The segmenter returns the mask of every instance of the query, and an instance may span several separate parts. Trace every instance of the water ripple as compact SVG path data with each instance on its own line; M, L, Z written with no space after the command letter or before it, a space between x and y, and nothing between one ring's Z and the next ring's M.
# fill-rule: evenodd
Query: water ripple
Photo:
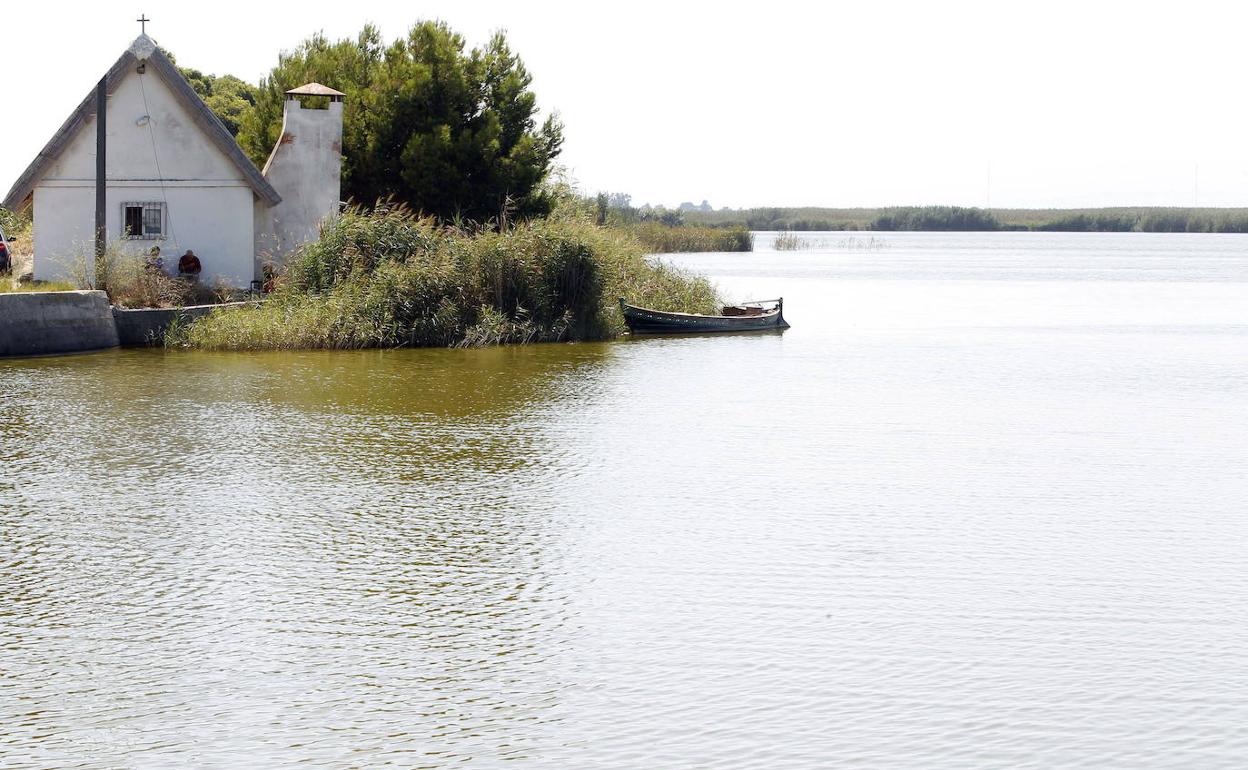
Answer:
M979 256L956 236L945 275L924 243L878 255L770 254L767 271L740 268L740 255L688 257L732 291L783 285L795 328L782 336L668 339L500 350L228 355L131 351L0 364L0 766L20 768L359 766L709 767L1238 767L1248 751L1248 604L1244 417L1248 416L1248 317L1242 299L1248 261L1219 252L1187 254L1192 273L1152 280L1155 252L1136 267L1114 238L1059 243Z

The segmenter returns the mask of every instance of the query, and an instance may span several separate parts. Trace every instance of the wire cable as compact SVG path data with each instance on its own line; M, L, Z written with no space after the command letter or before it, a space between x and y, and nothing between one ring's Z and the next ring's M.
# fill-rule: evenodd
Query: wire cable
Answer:
M176 244L176 238L173 226L172 215L167 198L167 194L161 169L154 131L154 122L151 117L144 84L145 73L138 73L140 88L144 104L144 111L148 119L147 124L156 170L157 178L161 192L161 200L168 232L168 240Z

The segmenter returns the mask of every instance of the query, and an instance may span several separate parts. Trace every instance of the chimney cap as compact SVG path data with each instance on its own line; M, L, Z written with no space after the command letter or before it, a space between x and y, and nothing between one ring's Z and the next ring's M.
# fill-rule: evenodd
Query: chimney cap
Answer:
M344 93L328 87L320 83L312 82L284 92L289 96L312 96L345 97Z

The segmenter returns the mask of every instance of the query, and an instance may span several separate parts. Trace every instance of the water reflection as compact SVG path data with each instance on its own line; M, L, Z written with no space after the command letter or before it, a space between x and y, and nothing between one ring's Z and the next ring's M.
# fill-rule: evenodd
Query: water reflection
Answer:
M142 756L157 765L167 749L203 737L206 762L300 746L279 756L326 760L360 749L462 756L505 748L490 730L541 718L558 686L542 675L542 661L559 650L568 603L550 592L550 512L528 504L580 467L574 445L553 440L541 423L559 411L550 402L589 391L611 348L587 345L495 350L231 355L192 355L137 351L0 364L9 406L4 424L8 488L0 520L5 556L0 572L10 672L0 715L5 740L36 746L44 763ZM337 731L390 722L359 744Z

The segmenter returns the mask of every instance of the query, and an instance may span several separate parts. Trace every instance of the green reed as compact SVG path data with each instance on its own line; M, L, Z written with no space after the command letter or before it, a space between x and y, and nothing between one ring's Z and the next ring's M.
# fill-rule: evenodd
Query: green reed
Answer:
M748 252L753 250L753 237L749 230L743 227L716 228L685 225L671 226L654 220L611 225L635 237L646 250L653 253L702 252Z
M648 261L638 241L619 232L578 221L534 221L502 230L449 228L398 207L381 206L370 212L352 209L324 228L320 240L304 247L291 259L275 293L259 307L223 308L181 329L166 344L195 348L246 350L269 349L458 346L609 338L624 330L616 298L673 311L712 313L720 301L709 282L665 264Z

